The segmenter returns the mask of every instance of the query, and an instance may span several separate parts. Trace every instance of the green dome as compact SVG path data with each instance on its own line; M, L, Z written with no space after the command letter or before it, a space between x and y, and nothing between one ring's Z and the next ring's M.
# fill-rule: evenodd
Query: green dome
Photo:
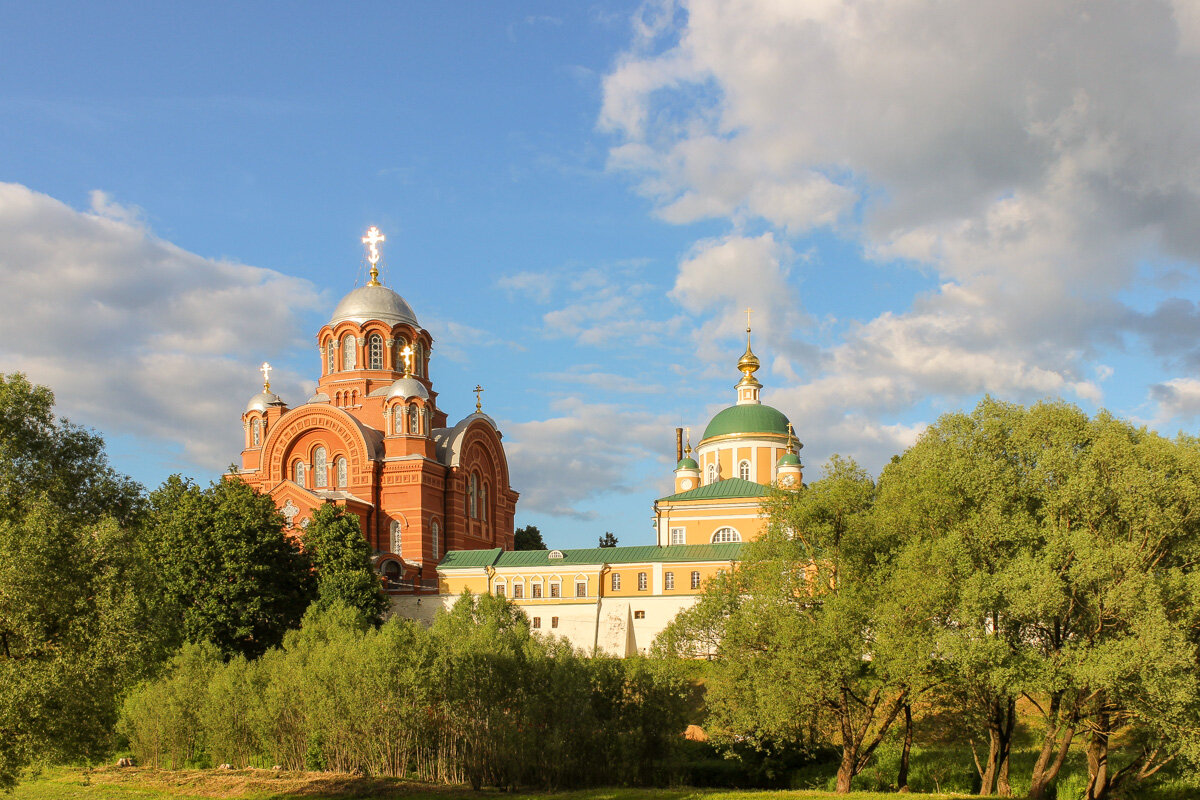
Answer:
M698 463L694 459L685 456L678 463L676 470L680 470L685 469L699 471Z
M777 462L777 467L792 466L801 467L801 462L797 455L793 453L787 452L781 456Z
M704 432L703 439L717 436L733 434L765 433L787 436L788 432L788 419L783 413L772 407L760 404L746 404L728 407L713 417Z

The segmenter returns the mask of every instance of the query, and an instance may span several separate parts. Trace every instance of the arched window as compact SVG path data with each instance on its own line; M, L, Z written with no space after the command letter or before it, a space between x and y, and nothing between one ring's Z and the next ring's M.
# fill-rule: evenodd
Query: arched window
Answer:
M739 462L738 469L739 478L747 481L751 480L751 465L749 460L743 460Z
M431 542L432 558L436 560L439 556L440 546L440 529L438 521L434 520L431 525Z
M481 490L481 517L486 523L489 519L489 495L487 483L483 483Z
M383 370L383 340L381 335L377 334L371 334L368 338L368 368L372 370Z
M418 407L413 403L409 408L409 432L412 434L416 434L420 433L419 418Z
M404 349L408 346L408 341L402 337L396 337L394 344L393 369L397 371L403 372L405 368L405 363L403 353Z
M258 447L261 443L261 420L254 418L251 423L251 443L253 447Z
M335 462L336 466L336 479L338 488L346 488L348 480L348 465L345 457L338 457Z
M346 335L342 341L342 364L344 370L354 370L357 364L356 359L356 349L357 345L356 338L352 335Z
M328 484L327 453L323 446L318 446L314 451L313 457L314 461L314 482L316 488L325 488Z
M389 545L392 553L402 554L402 526L399 520L393 519L390 523L390 540Z
M707 483L711 484L717 482L717 465L714 463L710 463L707 469Z
M741 542L741 535L734 529L730 527L724 527L717 530L712 536L711 543Z
M478 481L476 473L471 473L469 480L469 486L468 490L469 502L469 513L471 518L478 518Z
M305 486L306 471L304 462L298 461L294 464L293 473L293 479L295 483L301 486Z
M414 372L418 375L424 377L425 373L424 358L424 348L421 342L417 341L414 346Z
M334 340L331 338L326 345L326 369L327 373L332 373L336 371L336 363L335 356L336 350Z

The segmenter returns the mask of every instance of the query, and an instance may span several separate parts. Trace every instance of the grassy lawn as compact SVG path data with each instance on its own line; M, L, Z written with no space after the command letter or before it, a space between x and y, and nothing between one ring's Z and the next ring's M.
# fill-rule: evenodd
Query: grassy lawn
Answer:
M483 794L514 800L554 798L558 800L753 800L795 800L836 797L833 793L818 791L781 791L674 789L599 789L552 793L530 792L502 793L492 790L477 793L463 787L447 787L389 778L368 778L333 773L279 772L268 770L169 770L105 767L89 771L77 768L51 768L37 778L19 785L12 796L15 800L208 800L213 798L245 800L345 798L476 800ZM856 792L849 795L856 800L896 800L896 793ZM964 798L970 795L930 794L919 796L931 798Z

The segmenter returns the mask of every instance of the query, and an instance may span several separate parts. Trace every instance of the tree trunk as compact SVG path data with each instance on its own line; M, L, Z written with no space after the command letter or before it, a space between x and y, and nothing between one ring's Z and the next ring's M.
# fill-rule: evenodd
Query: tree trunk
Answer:
M1087 747L1088 779L1084 800L1103 800L1108 796L1110 787L1110 775L1108 767L1108 747L1109 743L1108 714L1101 708L1097 715L1096 726L1092 731ZM1101 695L1100 701L1101 707L1105 699Z
M909 792L908 782L909 760L913 734L911 703L905 702L904 710L905 731L897 781L897 790L902 793Z
M845 794L850 792L852 779L854 775L854 768L856 757L850 748L844 744L842 756L837 775L836 792L840 794Z
M981 771L981 780L980 795L989 795L997 793L1003 796L1012 796L1008 780L1008 763L1012 735L1015 723L1015 697L993 698L988 705L987 727L989 738L989 749L986 768Z

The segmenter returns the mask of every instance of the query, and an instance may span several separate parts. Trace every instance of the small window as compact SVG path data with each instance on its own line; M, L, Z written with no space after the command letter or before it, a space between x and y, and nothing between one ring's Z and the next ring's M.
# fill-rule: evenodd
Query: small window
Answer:
M504 584L497 584L495 587L495 595L498 597L506 597L506 588Z
M561 587L559 583L550 583L550 598L560 598L561 594Z
M547 556L548 559L563 559L564 555L561 550L550 550Z
M356 367L356 351L357 345L356 338L352 335L346 335L342 341L342 358L344 370L354 370Z
M747 481L751 480L751 465L749 460L742 460L738 466L738 473L740 478Z
M534 629L541 629L541 617L533 617L531 623L531 627Z
M713 543L718 543L741 542L740 534L734 529L730 527L724 527L717 530L713 535L711 541Z
M327 453L326 449L322 446L318 446L314 451L314 468L315 486L318 488L323 488L327 486L328 480Z
M686 537L685 528L670 528L670 544L675 545L686 544Z
M421 377L425 377L424 354L424 348L421 342L419 341L415 343L414 350L414 362L415 360L414 372Z
M646 572L638 572L638 591L646 591L648 587L648 577Z
M306 471L305 464L299 461L295 463L293 470L293 479L295 483L301 486L306 486Z
M534 599L540 599L542 596L542 585L539 583L533 583L531 587L531 597Z
M577 581L575 584L575 598L582 598L587 597L587 583L583 581Z
M440 529L438 521L434 520L431 526L431 555L434 560L438 559L440 552Z
M402 554L402 525L400 521L393 519L390 524L389 532L390 536L390 544L391 552L398 554Z
M409 422L409 433L414 434L420 434L420 426L419 413L416 404L410 404L408 412Z
M478 502L477 498L478 488L478 478L476 474L472 473L469 478L468 496L469 498L469 511L470 517L474 519L478 517Z
M523 584L519 583L514 583L512 589L512 595L513 599L523 599L524 595L524 588Z
M614 591L619 591L621 588L621 575L618 573L613 573L611 577L611 589Z
M343 488L347 487L348 469L347 459L343 457L336 458L336 475L338 488Z
M707 469L707 483L711 484L717 482L717 467L715 463L709 465Z
M331 338L326 345L326 371L331 374L336 371L336 362L335 358L336 350L334 341Z
M261 420L254 418L251 423L251 443L254 448L260 446L261 440Z
M695 590L700 588L700 571L691 571L691 589Z
M488 487L485 481L481 488L481 516L484 522L489 521L489 507L488 500L489 496Z
M559 617L555 616L551 618L551 628L557 628L559 624Z
M667 590L674 590L674 573L669 571L664 573L664 588Z
M368 368L372 370L383 370L383 340L381 335L377 334L371 334L368 338Z
M645 610L634 610L634 619L645 619Z

